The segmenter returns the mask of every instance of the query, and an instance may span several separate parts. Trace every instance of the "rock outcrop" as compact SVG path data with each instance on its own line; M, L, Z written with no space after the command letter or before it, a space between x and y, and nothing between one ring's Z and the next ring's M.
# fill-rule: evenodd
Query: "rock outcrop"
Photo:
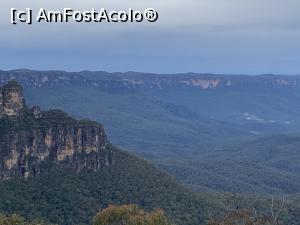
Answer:
M0 96L0 116L6 115L9 116L19 116L21 112L25 105L25 103L22 92L22 87L15 81L11 81L1 89L0 87L0 91L1 93Z
M108 143L106 135L102 125L92 121L84 120L79 121L69 116L65 113L59 110L51 110L43 112L37 107L30 109L26 106L22 92L22 88L17 82L13 81L3 87L1 92L0 99L0 180L4 180L17 177L25 177L36 176L51 169L70 169L79 172L83 170L97 170L113 163L113 152L106 147Z

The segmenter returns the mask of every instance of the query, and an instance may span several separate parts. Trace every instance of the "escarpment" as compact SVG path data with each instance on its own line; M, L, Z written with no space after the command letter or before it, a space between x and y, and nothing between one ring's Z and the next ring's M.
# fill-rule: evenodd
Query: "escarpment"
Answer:
M51 169L70 169L79 172L83 170L97 170L110 165L113 163L113 151L107 148L108 142L105 132L101 124L87 120L77 120L58 110L41 111L38 107L28 108L23 97L22 88L17 82L11 81L0 90L0 180L4 180L12 178L36 176Z
M25 103L22 92L22 87L15 81L10 81L9 83L2 88L0 86L0 118L4 116L4 115L11 116L19 116L21 112L25 105Z

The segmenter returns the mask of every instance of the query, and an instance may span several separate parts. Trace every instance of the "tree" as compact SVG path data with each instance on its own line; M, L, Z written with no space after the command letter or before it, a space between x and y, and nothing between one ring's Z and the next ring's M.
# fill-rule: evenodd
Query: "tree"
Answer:
M40 220L36 220L32 222L26 222L24 218L16 214L10 215L1 215L0 213L0 225L45 225L47 224Z
M242 209L229 213L223 218L219 220L211 220L208 225L281 225L278 221L280 214L283 210L285 206L285 200L284 196L283 196L281 204L277 211L274 208L274 199L272 196L271 203L271 207L270 209L271 215L258 215L256 210L254 209Z
M168 219L165 215L163 211L159 209L155 210L152 212L146 212L135 205L125 205L121 206L110 206L98 213L94 218L93 225L173 225Z
M224 218L217 220L213 220L208 223L208 225L279 225L278 221L274 221L272 217L264 215L257 215L256 210L252 209L242 209L231 212L224 216Z
M271 219L272 217L273 224L277 224L278 223L278 219L280 214L284 208L285 206L285 197L283 196L281 205L277 211L276 213L274 210L274 199L272 196L271 202L272 200L271 205Z
M13 215L8 216L4 215L0 215L0 224L3 225L26 225L25 220L21 217L15 214Z

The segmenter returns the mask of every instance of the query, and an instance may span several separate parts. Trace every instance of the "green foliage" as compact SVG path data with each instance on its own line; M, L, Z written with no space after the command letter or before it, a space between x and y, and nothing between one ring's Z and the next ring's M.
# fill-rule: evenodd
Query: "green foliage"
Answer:
M20 216L15 214L9 215L4 215L0 214L0 224L3 225L47 225L41 220L35 220L31 222L27 222L24 218Z
M96 126L101 127L101 124L87 119L77 120L70 116L65 112L61 110L56 110L52 109L44 112L42 118L39 119L35 119L33 114L29 108L25 107L19 119L13 119L6 117L0 118L0 138L6 133L13 130L25 130L43 127L51 128L55 128L61 125L68 126Z
M26 180L14 180L0 183L0 212L9 213L17 213L29 219L38 218L42 218L50 222L62 225L79 225L90 224L92 218L98 210L106 207L111 204L119 205L128 204L136 204L146 210L152 210L159 208L163 209L171 220L180 225L185 225L204 224L207 219L212 215L213 210L216 206L204 201L198 201L196 195L180 185L171 177L158 170L148 162L137 158L121 151L115 150L116 152L114 156L115 164L109 167L104 168L96 172L75 173L66 171L55 171L36 178L30 178Z
M300 109L299 104L300 98L299 91L292 90L262 89L252 91L245 88L237 90L228 89L210 90L203 90L188 88L179 89L175 88L169 89L130 89L106 88L79 82L60 86L37 88L24 88L29 103L33 105L40 105L44 108L59 108L81 118L89 118L103 123L111 142L141 156L151 160L185 184L197 191L223 191L245 193L277 194L281 193L290 194L299 192L300 176L299 170L300 160L296 151L300 146L299 142L293 140L288 144L280 146L277 135L267 142L258 142L254 145L247 141L265 134L299 132ZM246 111L266 120L263 122L245 119ZM88 79L99 79L97 75ZM112 77L108 75L107 79L111 81ZM128 75L124 74L125 80Z
M253 194L244 194L222 193L198 193L198 199L204 199L209 200L210 203L214 202L218 203L219 207L223 208L217 215L211 218L224 218L224 215L227 215L233 212L239 211L241 209L246 209L251 211L249 212L254 212L257 216L262 217L273 218L274 215L277 219L274 221L287 225L296 225L300 224L300 195L284 195L284 206L282 196L273 196ZM272 198L274 199L272 204Z
M3 225L27 225L27 222L26 224L24 218L21 217L15 214L14 214L9 216L5 215L0 215L0 224Z
M257 215L257 213L255 210L247 209L241 209L229 213L226 215L221 219L216 219L209 222L208 225L240 225L238 224L245 225L281 225L276 221L274 221L271 217L264 215Z
M294 131L298 129L297 124L290 127L280 124L266 124L262 127L259 123L245 121L241 116L245 112L251 112L257 115L263 114L268 119L299 121L299 94L274 92L270 93L218 91L192 92L185 90L181 92L144 92L108 90L79 85L56 88L44 88L27 91L32 103L64 109L73 114L83 118L89 118L105 122L113 142L126 147L153 160L176 176L183 182L198 190L206 191L219 190L226 190L242 192L296 193L299 189L299 159L298 154L299 144L297 138L279 137L257 141L253 143L237 142L231 139L233 136L242 137L245 131L257 130L262 133ZM16 212L30 219L40 218L63 225L81 225L90 224L91 219L96 212L110 204L137 204L145 210L164 209L167 215L179 225L205 224L209 217L223 214L227 211L242 206L256 207L264 211L269 210L269 197L251 196L209 193L205 192L196 195L176 183L173 179L158 171L147 162L123 153L118 153L116 165L95 173L84 173L78 174L56 171L35 179L11 181L0 184L0 211L11 213ZM90 121L77 122L61 111L46 112L42 121L34 120L31 115L26 114L23 122L3 120L0 135L10 129L27 129L33 126L49 126L54 123L90 123ZM290 195L290 200L281 219L286 224L300 224L300 196ZM223 123L209 117L213 116L224 121ZM224 149L226 138L228 147ZM260 99L267 94L266 98Z
M22 86L15 80L9 80L3 87L3 89L17 88L21 90L22 90Z
M123 205L121 206L109 206L108 208L104 209L95 216L93 221L93 225L113 225L117 224L128 225L172 225L171 223L165 215L163 211L158 209L152 212L148 213L141 209L136 205Z
M211 218L223 214L228 211L233 210L237 207L255 208L263 213L268 212L270 208L270 198L262 196L204 193L194 194L187 189L179 185L173 178L158 170L148 162L137 158L126 153L116 150L115 157L115 165L104 168L96 172L86 172L77 174L72 172L64 171L55 171L36 178L30 178L26 180L13 180L0 183L0 212L7 213L17 213L29 219L42 218L47 221L61 225L83 225L90 224L94 215L101 209L105 208L109 205L137 204L143 209L147 211L151 211L157 208L163 209L168 217L178 225L204 225ZM287 224L300 224L300 197L294 196L287 196L286 208L279 219Z

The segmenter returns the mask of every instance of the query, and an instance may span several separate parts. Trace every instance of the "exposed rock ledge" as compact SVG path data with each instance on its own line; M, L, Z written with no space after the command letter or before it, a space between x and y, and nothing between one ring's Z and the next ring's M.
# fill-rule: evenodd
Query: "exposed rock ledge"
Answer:
M113 151L106 147L108 143L106 135L102 125L92 121L84 120L79 121L69 116L65 113L59 110L51 110L43 112L37 107L30 109L26 106L22 92L22 88L16 81L11 81L0 90L0 180L4 180L17 177L25 177L36 176L53 168L64 169L71 169L77 172L84 170L97 170L113 163Z

